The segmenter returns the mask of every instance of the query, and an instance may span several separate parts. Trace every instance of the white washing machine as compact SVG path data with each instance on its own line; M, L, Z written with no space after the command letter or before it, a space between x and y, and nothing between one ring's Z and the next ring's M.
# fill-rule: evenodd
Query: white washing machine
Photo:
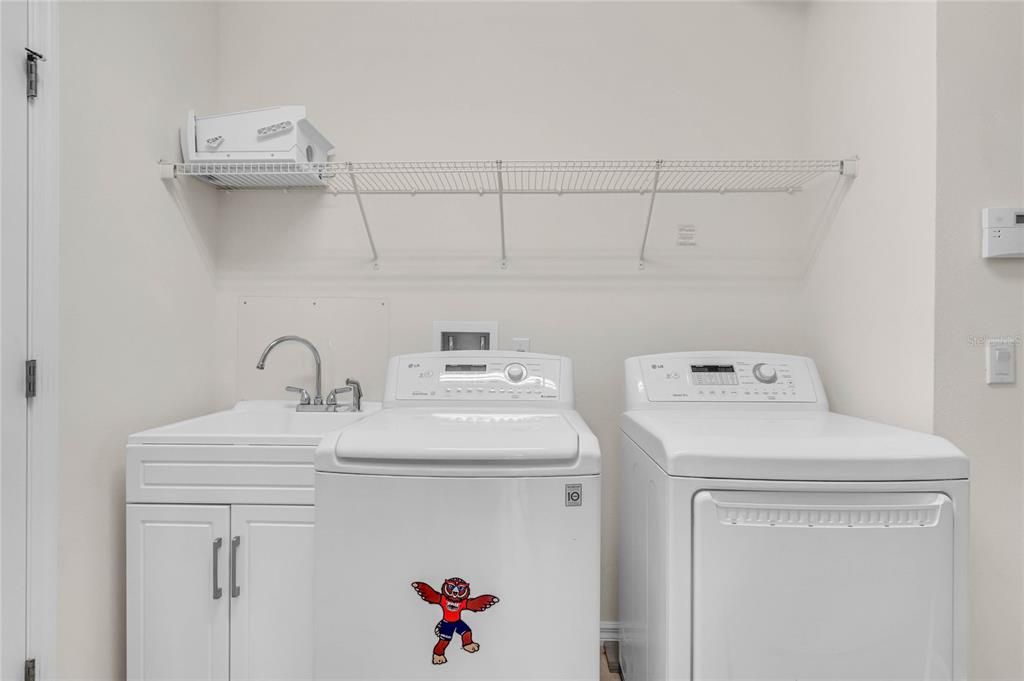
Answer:
M571 360L542 354L458 351L397 356L389 362L383 410L323 441L316 456L315 675L318 680L407 681L422 679L592 681L598 679L600 566L600 455L597 439L575 411Z
M627 412L622 416L622 454L620 616L624 628L620 657L626 681L781 680L965 680L967 667L967 556L968 460L944 439L831 413L815 364L803 357L741 352L695 352L635 357L626 361Z

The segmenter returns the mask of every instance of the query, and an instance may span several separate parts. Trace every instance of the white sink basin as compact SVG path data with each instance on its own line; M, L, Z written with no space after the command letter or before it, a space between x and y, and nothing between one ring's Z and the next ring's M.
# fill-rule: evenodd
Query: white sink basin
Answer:
M362 412L295 412L296 402L276 401L243 401L230 410L218 412L136 433L129 437L128 444L233 445L293 445L316 446L325 434L342 428L380 409L380 402L362 402Z

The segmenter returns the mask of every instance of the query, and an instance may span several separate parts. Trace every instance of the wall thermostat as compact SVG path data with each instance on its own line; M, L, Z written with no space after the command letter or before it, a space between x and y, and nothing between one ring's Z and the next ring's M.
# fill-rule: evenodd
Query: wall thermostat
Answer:
M983 238L982 243L982 258L1016 258L1024 257L1024 209L1002 208L987 208L982 211Z

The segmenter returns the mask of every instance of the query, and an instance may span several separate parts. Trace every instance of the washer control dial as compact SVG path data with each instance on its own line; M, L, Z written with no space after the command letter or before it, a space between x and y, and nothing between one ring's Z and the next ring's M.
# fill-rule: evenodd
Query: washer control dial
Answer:
M513 363L505 366L505 374L509 381L513 383L518 383L527 377L527 369L523 364L517 363Z
M776 369L768 364L762 363L757 363L753 368L753 374L757 381L766 384L773 384L777 382L778 376Z

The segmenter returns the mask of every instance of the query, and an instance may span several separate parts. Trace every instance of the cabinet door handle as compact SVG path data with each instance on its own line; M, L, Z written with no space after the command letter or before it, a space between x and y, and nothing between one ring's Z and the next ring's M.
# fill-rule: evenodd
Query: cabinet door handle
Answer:
M237 553L241 540L240 536L234 536L231 543L230 566L230 586L231 596L234 598L240 596L240 588L237 583Z
M223 543L223 538L219 537L212 542L212 556L213 576L212 580L213 584L212 594L212 598L216 600L222 598L222 589L219 585L219 553Z

